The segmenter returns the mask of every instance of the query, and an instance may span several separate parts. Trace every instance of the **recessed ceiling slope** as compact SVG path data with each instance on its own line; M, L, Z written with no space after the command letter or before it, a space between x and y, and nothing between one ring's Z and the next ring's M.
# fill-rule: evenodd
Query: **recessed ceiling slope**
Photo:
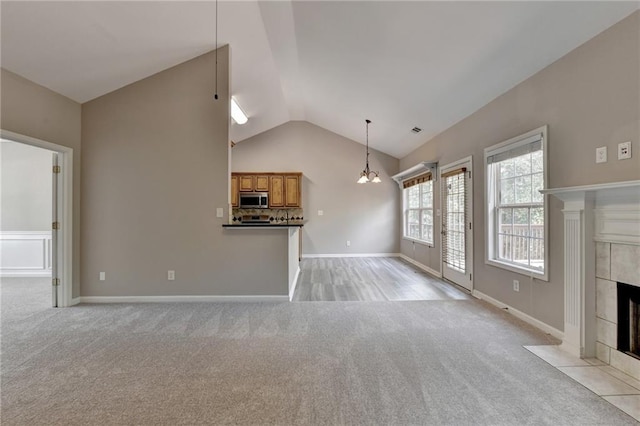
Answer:
M400 158L535 73L637 9L637 3L585 2L293 2L293 12L306 120L364 144L361 122L366 118L372 119L369 143L371 147ZM414 125L424 129L418 136L410 131ZM265 22L269 34L269 22Z
M203 2L170 1L130 2L125 1L103 2L70 1L66 2L3 2L1 6L1 63L3 67L78 102L83 103L168 68L215 49L215 2ZM231 136L233 140L241 140L281 124L290 119L281 88L279 76L267 41L258 2L219 2L218 45L231 44L232 93L252 120L244 126L232 125Z

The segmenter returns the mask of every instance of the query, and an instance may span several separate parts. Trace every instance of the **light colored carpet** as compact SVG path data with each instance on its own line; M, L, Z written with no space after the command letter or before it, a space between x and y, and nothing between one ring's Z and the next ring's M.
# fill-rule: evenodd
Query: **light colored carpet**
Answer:
M224 304L206 303L84 305L66 309L41 308L17 316L11 283L2 280L2 425L143 425L214 424L493 425L614 425L637 424L634 420L521 346L550 343L552 339L478 300L392 302L341 302Z

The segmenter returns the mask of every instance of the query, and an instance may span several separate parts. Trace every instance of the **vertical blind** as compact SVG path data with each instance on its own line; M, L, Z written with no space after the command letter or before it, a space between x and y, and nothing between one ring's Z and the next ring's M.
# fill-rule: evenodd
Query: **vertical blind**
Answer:
M442 174L444 189L445 201L443 204L442 244L443 256L443 262L453 269L463 273L466 273L466 247L467 199L466 168L461 168Z

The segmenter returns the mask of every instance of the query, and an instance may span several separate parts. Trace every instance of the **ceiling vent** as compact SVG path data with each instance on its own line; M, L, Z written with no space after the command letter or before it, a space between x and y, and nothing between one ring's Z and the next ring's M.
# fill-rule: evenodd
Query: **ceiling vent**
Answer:
M414 127L411 131L415 133L418 133L422 131L422 129L418 127Z

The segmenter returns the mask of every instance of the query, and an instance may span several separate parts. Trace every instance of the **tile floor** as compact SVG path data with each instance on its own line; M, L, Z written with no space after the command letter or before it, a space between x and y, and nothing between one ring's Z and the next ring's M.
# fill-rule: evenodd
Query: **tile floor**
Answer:
M525 348L587 388L640 422L640 382L620 371L615 369L596 359L580 359L564 351L558 345L546 345L542 346L525 346Z

